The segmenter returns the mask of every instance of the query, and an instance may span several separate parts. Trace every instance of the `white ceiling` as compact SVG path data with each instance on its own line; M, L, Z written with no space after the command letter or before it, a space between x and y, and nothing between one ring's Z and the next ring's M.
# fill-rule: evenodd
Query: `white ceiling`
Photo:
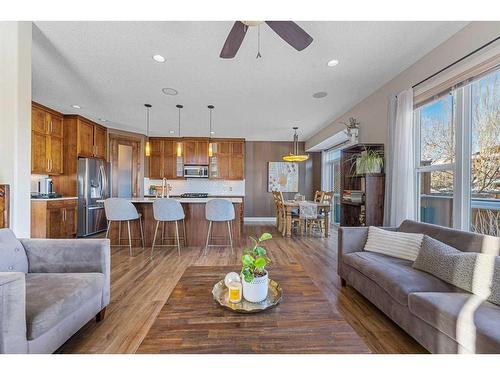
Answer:
M250 28L235 59L219 59L219 53L233 22L206 22L36 22L33 28L32 68L33 72L33 100L65 113L79 113L91 119L106 118L108 127L145 133L145 103L152 103L150 135L169 135L169 129L177 132L178 122L176 104L184 104L181 120L183 136L208 136L208 104L214 104L213 127L218 137L244 137L250 140L291 140L293 126L300 126L300 139L307 139L466 25L466 22L298 22L314 39L313 44L299 53L282 40L265 24L261 26L261 59L256 59L257 28ZM160 90L171 86L179 91L178 96L166 96ZM167 61L161 65L152 60L153 54L162 54ZM329 96L319 99L312 98L312 93L326 91ZM325 64L334 57L341 63L332 69ZM71 109L72 104L82 105L80 110Z

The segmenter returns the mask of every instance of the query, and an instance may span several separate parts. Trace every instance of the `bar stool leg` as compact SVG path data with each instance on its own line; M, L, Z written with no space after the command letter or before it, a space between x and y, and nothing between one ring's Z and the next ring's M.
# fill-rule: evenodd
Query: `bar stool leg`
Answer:
M209 227L207 235L206 246L205 245L204 255L208 254L207 253L207 252L209 241L210 236L212 227L212 221L209 221Z
M186 232L186 228L185 219L183 219L183 231L184 247L187 247L187 241Z
M130 256L133 256L132 249L131 235L130 228L130 221L127 220L128 233L129 243L129 250Z
M106 234L105 238L109 238L110 226L111 222L112 221L108 220Z
M151 251L151 258L153 258L153 255L155 244L157 233L160 222L158 220L157 222L154 235Z
M180 256L180 241L178 227L178 221L176 220L175 222L176 236L178 252L179 258Z
M118 245L121 245L121 235L122 231L121 230L121 226L122 222L120 220L119 223L119 234L118 241Z
M144 250L144 238L142 222L142 216L139 216L139 220L141 235L141 239L142 247Z
M165 227L166 223L164 222L162 222L162 226L161 241L161 245L164 245L165 231Z
M230 221L227 221L228 230L230 242L231 249L231 253L234 254L233 245L231 229L231 226Z

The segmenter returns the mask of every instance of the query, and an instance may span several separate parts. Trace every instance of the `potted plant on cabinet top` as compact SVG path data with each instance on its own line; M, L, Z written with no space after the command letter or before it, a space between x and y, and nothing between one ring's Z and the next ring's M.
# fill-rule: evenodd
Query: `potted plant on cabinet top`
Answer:
M268 290L268 273L265 267L270 263L270 259L266 256L267 252L265 248L260 244L272 238L271 233L264 233L257 239L250 237L253 243L253 247L244 249L243 254L241 259L242 263L241 277L242 279L243 295L244 299L250 302L261 302L267 298Z
M353 164L351 168L355 170L350 172L354 172L359 175L362 174L368 174L381 173L383 167L384 161L383 157L380 151L375 150L371 149L366 149L359 154L353 157L355 162Z

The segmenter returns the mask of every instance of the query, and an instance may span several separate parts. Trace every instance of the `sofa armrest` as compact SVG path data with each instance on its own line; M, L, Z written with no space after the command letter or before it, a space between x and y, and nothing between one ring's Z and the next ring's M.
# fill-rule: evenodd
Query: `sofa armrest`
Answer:
M26 312L26 297L25 274L21 272L0 272L0 353L27 353L28 349L27 341Z
M107 239L22 239L20 240L24 247L28 258L29 268L29 273L82 273L93 272L105 274L105 284L103 292L103 308L109 303L110 277L110 241Z

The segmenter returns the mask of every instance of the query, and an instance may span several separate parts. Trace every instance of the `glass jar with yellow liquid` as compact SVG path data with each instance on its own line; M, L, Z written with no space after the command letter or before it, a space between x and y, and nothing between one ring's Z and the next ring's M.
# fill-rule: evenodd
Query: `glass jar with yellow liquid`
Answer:
M242 297L242 284L239 282L233 281L229 283L228 284L228 298L229 302L234 303L238 303L241 301Z

